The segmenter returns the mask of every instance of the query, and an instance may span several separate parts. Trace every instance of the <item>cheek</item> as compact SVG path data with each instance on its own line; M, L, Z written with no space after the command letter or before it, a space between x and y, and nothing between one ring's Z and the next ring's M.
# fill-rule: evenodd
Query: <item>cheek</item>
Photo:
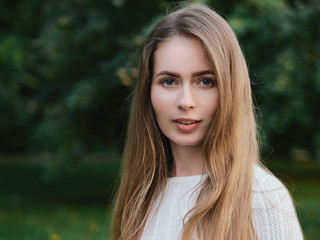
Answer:
M166 107L166 100L163 94L161 94L161 90L160 92L157 88L151 88L151 100L152 106L155 112L157 118L158 120L159 115L163 114L165 111Z
M203 113L206 113L208 117L213 117L215 114L217 110L219 103L219 94L217 89L213 89L213 91L212 92L202 93L202 95L200 95L199 99L201 99L201 104Z
M212 114L215 115L216 112L219 104L219 95L217 94L214 98L212 102L213 102L211 112L212 110Z

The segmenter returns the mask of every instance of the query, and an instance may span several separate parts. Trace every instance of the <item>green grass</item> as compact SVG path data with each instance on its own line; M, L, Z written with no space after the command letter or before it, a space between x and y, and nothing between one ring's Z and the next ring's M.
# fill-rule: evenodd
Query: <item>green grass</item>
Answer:
M297 211L304 234L307 240L315 240L320 239L320 228L319 230L320 222L320 180L302 180L300 179L294 182L294 188L290 188L293 192L293 197L296 205Z
M85 162L69 165L67 170L60 169L61 172L57 175L52 175L48 178L48 170L46 165L42 163L22 162L10 162L0 162L0 240L65 240L104 240L109 239L110 234L109 232L110 204L119 167L119 162Z
M291 193L295 204L302 229L306 240L316 240L320 239L320 172L319 168L315 162L298 162L278 161L273 159L273 161L267 162L269 169L278 177L283 181Z
M110 200L117 173L120 165L115 162L80 163L73 165L71 169L60 174L58 178L54 178L49 181L43 177L45 168L44 164L24 163L0 163L0 240L80 240L84 239L101 240L109 239L110 233L109 225L110 211ZM320 178L319 171L312 166L289 165L286 161L274 164L268 164L272 171L285 182L288 188L293 195L304 234L307 240L315 240L320 239Z
M109 239L110 234L108 221L109 217L109 213L105 206L93 205L84 205L48 204L35 203L31 204L9 204L2 203L2 207L6 209L2 209L0 215L0 239L5 240L65 240L86 240L90 239L95 240Z

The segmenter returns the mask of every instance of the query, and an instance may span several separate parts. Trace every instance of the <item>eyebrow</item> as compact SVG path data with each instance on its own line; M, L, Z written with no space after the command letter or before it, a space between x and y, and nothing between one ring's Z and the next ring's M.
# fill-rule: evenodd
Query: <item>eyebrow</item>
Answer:
M207 75L212 74L210 75L215 75L213 71L209 70L207 70L198 72L192 74L192 77L198 77L203 75Z
M196 72L192 74L192 77L197 77L210 74L213 75L214 75L214 72L210 70L206 70L202 71ZM180 74L172 72L167 71L163 71L159 73L156 76L156 77L164 75L166 76L179 77L180 77Z

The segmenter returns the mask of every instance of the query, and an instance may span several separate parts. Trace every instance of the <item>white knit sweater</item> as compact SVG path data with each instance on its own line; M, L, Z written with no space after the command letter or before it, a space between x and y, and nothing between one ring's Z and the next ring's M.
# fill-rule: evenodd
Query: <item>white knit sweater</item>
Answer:
M303 238L300 226L288 191L280 181L259 167L255 167L254 176L254 180L252 188L252 205L254 225L259 240L299 240ZM141 240L176 240L180 239L183 225L183 218L187 213L195 204L200 190L198 187L205 179L208 175L196 175L198 176L179 177L169 178L167 184L162 200L162 194L160 194L152 207L150 214L148 218L142 235Z

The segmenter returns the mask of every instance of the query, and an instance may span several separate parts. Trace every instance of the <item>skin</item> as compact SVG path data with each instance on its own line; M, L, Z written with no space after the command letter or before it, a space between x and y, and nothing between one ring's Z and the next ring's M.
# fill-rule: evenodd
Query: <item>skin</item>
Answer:
M179 36L175 36L162 43L154 53L153 77L151 87L151 99L159 127L165 136L169 139L174 160L172 173L172 176L188 176L202 174L204 173L202 158L202 144L210 126L218 106L219 98L219 93L214 73L206 57L200 41L196 39Z

